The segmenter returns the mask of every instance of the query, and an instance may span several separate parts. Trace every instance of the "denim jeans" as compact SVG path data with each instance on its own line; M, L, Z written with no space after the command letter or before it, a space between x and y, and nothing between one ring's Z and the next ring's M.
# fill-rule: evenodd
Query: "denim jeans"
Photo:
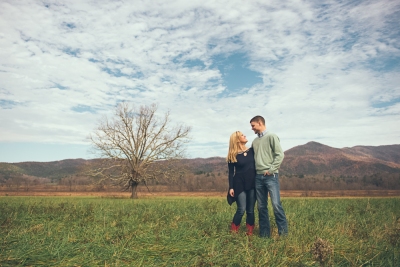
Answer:
M280 198L280 192L279 177L278 173L274 173L276 174L264 176L263 174L257 174L255 180L255 185L259 214L259 219L260 237L270 237L271 234L270 229L270 224L268 212L268 193L269 193L271 200L279 235L284 235L288 233L288 228L286 216L281 203Z
M233 222L236 226L240 224L245 211L246 211L246 223L250 225L254 225L255 217L254 212L254 208L256 200L255 195L254 189L244 191L239 194L236 199L237 206L237 210L233 218Z

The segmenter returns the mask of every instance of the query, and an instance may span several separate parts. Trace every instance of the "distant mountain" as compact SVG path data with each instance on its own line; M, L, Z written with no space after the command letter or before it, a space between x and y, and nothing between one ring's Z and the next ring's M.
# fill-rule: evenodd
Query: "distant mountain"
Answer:
M39 177L54 179L60 179L63 177L70 175L78 174L98 161L98 160L72 159L68 159L64 160L49 162L32 162L10 163L0 163L0 174L7 179L9 176L13 176L23 174Z
M350 148L344 148L340 149L331 147L315 142L309 142L309 143L295 147L285 151L285 157L281 167L282 174L295 174L316 175L321 174L337 176L343 175L348 176L358 176L369 175L377 173L400 173L400 145L372 146L357 146Z
M204 173L219 172L223 172L227 170L227 166L226 159L221 157L212 157L210 158L202 158L188 159L184 159L183 162L189 166L193 173L197 174Z
M335 148L315 142L310 142L306 144L294 147L286 151L284 160L281 166L281 173L284 175L306 175L353 176L361 177L365 175L370 175L378 173L400 173L400 145L370 146L357 146L349 148ZM76 175L98 164L98 159L89 160L79 159L68 159L59 161L49 162L0 163L0 178L8 179L8 177L22 175L22 174L39 177L43 177L57 180L69 175ZM184 159L183 162L187 164L194 174L217 173L226 174L227 168L227 164L224 157L213 157L207 158Z
M14 174L24 174L27 172L22 168L14 164L6 163L0 163L0 175L7 177Z
M345 148L343 149L346 153L361 157L374 158L384 161L389 162L400 164L400 145L387 145L383 146L357 146L350 148Z

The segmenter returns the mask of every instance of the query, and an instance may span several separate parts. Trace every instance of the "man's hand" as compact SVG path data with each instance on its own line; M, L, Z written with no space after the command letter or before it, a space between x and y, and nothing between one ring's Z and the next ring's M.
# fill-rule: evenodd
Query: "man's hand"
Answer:
M269 171L267 170L264 174L264 176L271 175Z
M230 196L233 197L234 197L234 191L235 190L231 189L229 191Z

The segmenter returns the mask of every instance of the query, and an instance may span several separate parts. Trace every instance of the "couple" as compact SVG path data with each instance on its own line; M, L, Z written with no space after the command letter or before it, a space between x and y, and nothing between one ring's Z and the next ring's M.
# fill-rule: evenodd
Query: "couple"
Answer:
M279 235L285 235L289 232L286 217L280 199L280 191L278 170L282 162L284 155L279 139L276 135L266 130L265 121L263 117L259 116L255 116L250 122L252 129L258 136L253 142L250 148L246 147L247 140L245 135L238 130L230 136L229 150L227 158L229 173L229 184L228 201L230 205L235 200L237 204L237 210L233 218L231 225L231 232L238 232L244 212L246 211L246 221L247 235L252 235L255 223L254 208L257 199L259 214L259 233L260 237L270 237L270 225L268 211L268 192L271 200Z

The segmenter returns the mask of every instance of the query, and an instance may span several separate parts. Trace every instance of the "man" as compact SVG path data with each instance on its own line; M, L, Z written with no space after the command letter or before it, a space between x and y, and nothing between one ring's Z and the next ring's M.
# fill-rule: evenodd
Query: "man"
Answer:
M260 237L271 237L270 224L268 212L268 193L269 193L271 200L279 235L286 235L288 231L287 219L280 200L280 190L278 170L284 158L284 153L280 145L280 141L277 135L266 130L265 119L261 116L255 116L250 122L252 129L258 136L254 139L252 144L254 151L256 170L255 187L259 213L259 219Z

